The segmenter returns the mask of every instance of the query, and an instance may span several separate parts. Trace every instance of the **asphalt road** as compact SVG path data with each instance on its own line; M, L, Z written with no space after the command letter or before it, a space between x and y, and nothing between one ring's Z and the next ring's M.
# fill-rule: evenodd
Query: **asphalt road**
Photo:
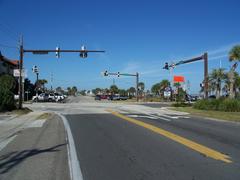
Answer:
M125 119L112 114L77 114L65 115L69 122L75 143L77 154L84 180L97 180L101 179L108 180L148 180L211 180L215 179L220 180L240 180L240 125L235 123L230 123L206 120L181 116L176 117L170 114L163 117L158 115L134 114L125 114ZM169 132L192 141L184 144L184 141L177 142L177 137L167 133ZM212 154L221 154L217 156L228 156L222 160L212 158ZM195 150L189 147L195 142L201 145L199 146L195 145ZM152 125L157 128L158 133L151 130ZM211 148L206 150L207 154L198 151L204 151L204 148ZM211 154L210 149L217 153ZM158 129L162 129L168 132L162 132Z

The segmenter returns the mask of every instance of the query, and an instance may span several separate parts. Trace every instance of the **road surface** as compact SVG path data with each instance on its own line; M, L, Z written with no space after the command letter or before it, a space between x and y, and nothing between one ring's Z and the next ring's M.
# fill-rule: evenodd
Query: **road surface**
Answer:
M156 108L137 104L93 102L81 101L74 100L75 103L60 105L51 104L47 106L38 106L44 108L61 112L67 119L71 129L82 174L84 180L94 180L98 179L111 180L142 180L157 180L161 179L166 180L210 180L214 179L223 180L236 180L240 179L240 124L230 122L209 120L190 116L186 113L175 112L163 107Z

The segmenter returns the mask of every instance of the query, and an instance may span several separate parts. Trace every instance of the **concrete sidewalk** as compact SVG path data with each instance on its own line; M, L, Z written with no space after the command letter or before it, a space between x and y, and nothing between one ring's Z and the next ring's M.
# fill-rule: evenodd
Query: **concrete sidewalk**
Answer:
M3 147L0 150L0 180L17 180L21 179L28 180L44 179L42 180L53 179L66 180L70 179L68 161L67 143L64 125L60 117L53 114L48 117L48 119L41 119L42 112L32 112L26 115L21 116L0 118L0 147Z

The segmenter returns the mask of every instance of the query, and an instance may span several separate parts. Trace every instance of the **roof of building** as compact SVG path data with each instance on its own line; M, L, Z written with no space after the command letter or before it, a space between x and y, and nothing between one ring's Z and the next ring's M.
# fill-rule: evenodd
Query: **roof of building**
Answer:
M17 60L11 60L5 57L1 54L1 50L0 53L0 61L3 61L14 66L18 66L19 61Z

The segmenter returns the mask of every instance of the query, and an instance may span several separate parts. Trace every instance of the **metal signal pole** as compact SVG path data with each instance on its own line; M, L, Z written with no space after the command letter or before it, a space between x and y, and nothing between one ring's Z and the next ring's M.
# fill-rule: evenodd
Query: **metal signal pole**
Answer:
M120 77L118 76L135 76L136 78L136 100L139 101L139 89L138 91L139 87L138 89L139 79L139 73L138 72L135 74L121 73L120 72L116 73L110 73L107 71L103 72L103 75L106 76L111 75Z
M173 68L177 66L182 64L186 64L197 61L202 60L204 60L204 98L207 99L208 99L208 88L209 90L208 85L209 82L208 77L208 53L205 53L201 56L197 57L187 60L182 60L176 63L174 63L170 65L169 66L167 62L166 62L164 67L162 68L168 70L171 68Z
M139 99L139 87L138 89L139 81L139 73L136 73L136 98L138 103Z
M19 101L18 108L21 109L22 107L23 98L22 91L23 93L22 88L23 87L22 80L23 60L24 53L42 54L47 54L51 52L55 52L58 59L60 56L60 52L69 52L71 53L76 52L80 53L80 57L83 58L87 58L88 54L86 53L93 53L100 52L102 53L106 51L94 50L87 50L85 46L83 46L82 45L81 50L61 50L58 46L56 49L52 50L53 49L47 50L30 50L24 49L23 44L23 36L21 36L20 45L20 56L19 69L20 73L19 80L20 81L19 86Z

